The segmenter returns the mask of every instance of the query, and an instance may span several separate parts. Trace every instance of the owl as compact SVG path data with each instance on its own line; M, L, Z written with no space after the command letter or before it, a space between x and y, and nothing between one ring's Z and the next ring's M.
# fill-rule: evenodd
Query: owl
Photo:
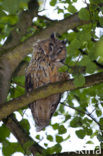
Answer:
M68 75L66 72L62 73L59 72L59 68L63 66L65 61L66 56L66 52L65 41L58 40L55 36L56 35L52 34L49 39L44 40L39 42L34 46L31 60L27 68L26 73L26 78L25 85L27 92L31 92L34 89L43 86L47 84L52 83L59 81L68 79ZM49 125L50 120L54 113L59 103L61 98L61 94L59 92L58 94L52 95L46 98L35 101L29 105L34 119L35 120L36 130L39 131L40 131L48 125Z

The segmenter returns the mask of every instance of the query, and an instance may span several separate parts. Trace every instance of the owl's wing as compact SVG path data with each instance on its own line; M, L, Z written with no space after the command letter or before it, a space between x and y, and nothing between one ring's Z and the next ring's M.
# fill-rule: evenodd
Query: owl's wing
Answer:
M30 73L29 73L26 75L25 86L27 92L31 92L33 89L33 81Z
M50 106L50 118L51 118L53 114L54 114L59 103L61 98L61 94L56 94L51 96L50 97L50 101L51 99L52 103ZM52 100L52 99L53 99L54 100Z
M49 125L50 120L56 109L59 103L61 98L61 94L54 94L56 95L52 95L44 99L42 99L38 100L31 104L30 105L30 109L31 107L32 114L34 118L36 126L36 130L39 132L40 131L48 125Z

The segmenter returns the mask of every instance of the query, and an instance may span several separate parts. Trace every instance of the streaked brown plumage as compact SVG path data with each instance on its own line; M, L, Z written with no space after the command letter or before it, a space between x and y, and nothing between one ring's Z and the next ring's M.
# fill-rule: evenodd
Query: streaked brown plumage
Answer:
M61 41L56 38L55 37L53 33L50 38L46 40L38 42L35 46L33 51L32 58L26 71L26 88L27 92L29 92L33 90L35 88L37 88L46 84L51 83L62 80L67 79L68 79L68 74L66 73L62 73L58 72L58 70L63 64L65 60L66 54L65 42L63 41ZM30 104L30 108L36 124L37 130L38 131L42 130L42 129L48 125L50 120L58 105L61 97L61 94L56 94L37 101L33 102L35 103Z

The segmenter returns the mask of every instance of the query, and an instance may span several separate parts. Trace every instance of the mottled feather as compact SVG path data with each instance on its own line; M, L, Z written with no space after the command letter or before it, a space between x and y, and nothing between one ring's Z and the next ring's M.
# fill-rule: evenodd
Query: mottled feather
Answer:
M26 80L25 84L27 92L31 92L32 90L41 86L43 86L46 84L56 82L62 80L69 79L68 75L65 71L65 73L61 73L58 71L61 66L63 66L66 56L66 49L64 41L61 41L59 40L52 34L50 38L46 40L38 42L37 45L34 46L34 48L31 60L28 67L26 71ZM31 104L30 103L30 108L37 128L37 132L41 130L49 124L50 120L56 109L59 103L61 98L61 94L56 94L46 98L35 101Z

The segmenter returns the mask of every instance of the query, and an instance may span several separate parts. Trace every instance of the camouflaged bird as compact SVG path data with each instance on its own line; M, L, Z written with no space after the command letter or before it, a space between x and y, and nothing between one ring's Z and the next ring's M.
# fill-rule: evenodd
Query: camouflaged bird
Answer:
M34 46L32 57L28 67L27 66L26 75L26 81L25 83L27 92L31 92L34 89L49 83L57 82L58 81L68 79L68 75L65 71L65 73L61 73L57 70L62 66L63 66L66 56L66 52L65 41L58 40L54 35L53 33L49 39L38 42L37 45ZM46 127L49 123L51 118L57 107L59 103L61 98L61 94L56 94L46 98L35 101L31 104L30 103L30 108L35 121L36 126L36 130L39 131Z

